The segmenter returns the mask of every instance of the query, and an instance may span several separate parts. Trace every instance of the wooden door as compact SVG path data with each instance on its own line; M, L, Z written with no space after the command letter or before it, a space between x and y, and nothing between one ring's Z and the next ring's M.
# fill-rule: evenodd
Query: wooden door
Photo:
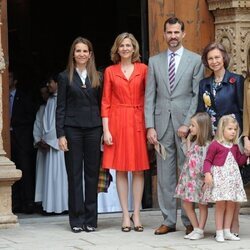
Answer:
M200 54L205 46L210 42L214 40L214 19L211 12L209 12L207 2L206 0L148 0L148 15L149 45L149 49L150 55L154 55L167 48L166 44L163 37L163 26L166 19L174 15L179 18L183 20L185 24L186 35L184 39L183 44L186 48L191 50Z

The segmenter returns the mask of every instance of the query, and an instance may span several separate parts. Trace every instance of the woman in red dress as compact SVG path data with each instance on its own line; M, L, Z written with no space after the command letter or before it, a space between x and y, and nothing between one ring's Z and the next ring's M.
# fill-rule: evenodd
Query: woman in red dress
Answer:
M145 82L147 70L147 66L140 62L139 47L138 42L132 34L128 33L121 33L116 39L111 50L111 59L115 65L107 67L104 74L104 87L102 101L102 112L104 139L103 168L116 169L117 190L123 214L122 231L127 232L131 230L130 219L134 226L134 230L141 232L144 230L140 220L140 210L144 184L144 170L149 169L149 165L148 160L146 144L146 132L144 120L144 104ZM134 208L134 212L130 218L128 207L128 171L132 171L133 180L132 184Z

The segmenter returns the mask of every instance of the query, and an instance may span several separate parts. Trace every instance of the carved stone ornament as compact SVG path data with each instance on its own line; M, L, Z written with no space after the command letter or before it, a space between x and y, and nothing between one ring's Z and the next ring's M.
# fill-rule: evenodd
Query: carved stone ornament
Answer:
M231 8L235 8L239 7L243 8L244 7L250 7L250 1L248 0L207 0L207 1L209 5L209 10L223 9Z
M250 10L250 0L239 1L233 0L207 0L209 7L208 9L212 11L215 18L215 40L223 44L230 56L231 60L229 65L229 69L239 74L246 76L248 71L247 64L249 55L250 47L250 20L249 16Z
M5 63L3 50L1 48L0 53L0 72L3 73L3 69L4 70L6 66Z

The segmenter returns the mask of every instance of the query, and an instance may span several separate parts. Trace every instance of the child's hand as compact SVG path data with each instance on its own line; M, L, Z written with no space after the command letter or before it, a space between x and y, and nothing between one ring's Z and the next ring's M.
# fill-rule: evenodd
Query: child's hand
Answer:
M203 188L204 190L208 188L211 188L213 185L213 179L211 173L207 172L208 173L205 173L204 183Z

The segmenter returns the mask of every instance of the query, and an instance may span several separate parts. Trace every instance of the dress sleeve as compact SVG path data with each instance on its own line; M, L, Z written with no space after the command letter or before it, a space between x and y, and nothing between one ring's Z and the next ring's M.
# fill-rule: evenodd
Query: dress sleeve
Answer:
M216 154L216 147L215 143L212 142L208 148L204 162L203 169L203 173L211 172L211 169L213 162L214 159Z
M104 81L103 92L101 106L101 116L104 117L109 117L109 115L111 104L112 91L111 82L111 72L109 68L108 67L105 71L104 76Z

